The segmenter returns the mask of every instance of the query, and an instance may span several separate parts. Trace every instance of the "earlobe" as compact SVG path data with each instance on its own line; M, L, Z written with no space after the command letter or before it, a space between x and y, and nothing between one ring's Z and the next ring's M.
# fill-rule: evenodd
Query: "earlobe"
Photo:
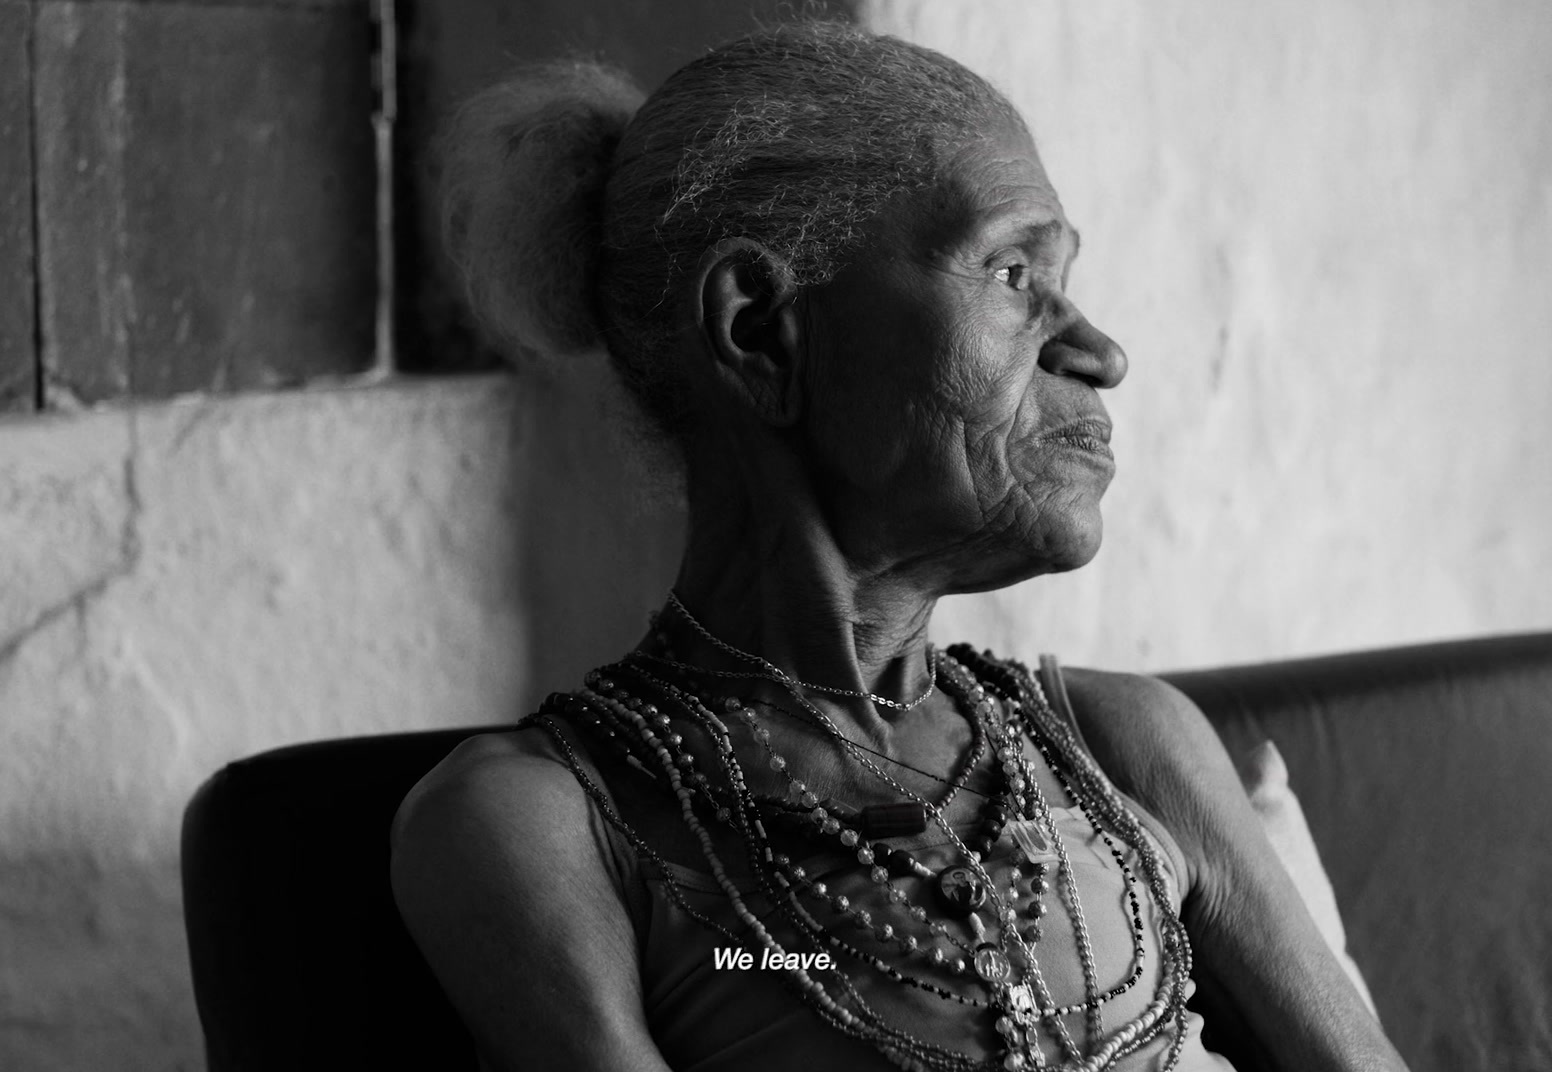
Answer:
M796 304L800 291L786 262L758 243L745 239L728 239L708 249L699 266L696 291L696 318L702 353L708 360L708 371L717 385L773 426L791 426L801 413L802 324Z

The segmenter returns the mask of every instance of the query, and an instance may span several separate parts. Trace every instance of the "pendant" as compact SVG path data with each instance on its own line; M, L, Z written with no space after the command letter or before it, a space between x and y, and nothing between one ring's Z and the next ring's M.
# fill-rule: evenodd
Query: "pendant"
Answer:
M1007 988L1008 1015L1012 1021L1025 1031L1031 1033L1036 1032L1041 1018L1037 998L1031 986L1027 983L1020 983Z
M984 943L977 947L973 955L973 963L976 972L983 982L994 985L1004 984L1012 973L1012 966L1006 955L997 947L989 943Z
M1022 821L1010 824L1009 829L1016 843L1032 861L1035 857L1051 855L1051 846L1033 821Z
M956 918L965 919L987 901L987 886L972 868L962 865L953 865L939 872L937 876L936 888L939 901L945 911Z
M1031 1015L1035 1013L1037 1006L1035 996L1031 987L1026 983L1021 983L1009 988L1008 994L1010 1006L1016 1014L1025 1015Z

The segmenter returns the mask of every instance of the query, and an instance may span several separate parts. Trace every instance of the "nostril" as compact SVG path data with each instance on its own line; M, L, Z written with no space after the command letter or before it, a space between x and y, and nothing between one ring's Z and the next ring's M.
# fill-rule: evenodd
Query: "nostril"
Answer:
M1054 374L1073 376L1098 387L1112 387L1119 383L1126 373L1128 365L1125 353L1116 342L1075 311L1071 321L1045 344L1041 351L1039 360L1042 367Z

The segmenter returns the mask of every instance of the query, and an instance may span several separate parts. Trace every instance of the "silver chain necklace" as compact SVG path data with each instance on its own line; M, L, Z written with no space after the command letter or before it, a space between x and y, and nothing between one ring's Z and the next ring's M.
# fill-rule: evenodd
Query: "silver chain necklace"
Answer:
M759 665L764 670L763 674L735 675L764 677L790 688L800 688L833 695L866 699L875 704L904 712L910 711L924 703L936 689L937 673L937 651L931 643L926 644L928 679L927 689L919 696L908 702L895 701L869 692L827 686L806 682L795 678L764 658L735 647L712 634L683 604L672 587L668 592L668 602L701 637L720 650L739 659Z

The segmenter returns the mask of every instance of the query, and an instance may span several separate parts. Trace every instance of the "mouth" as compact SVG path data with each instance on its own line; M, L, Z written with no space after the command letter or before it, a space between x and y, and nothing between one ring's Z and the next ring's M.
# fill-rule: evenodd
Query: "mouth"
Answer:
M1039 437L1039 442L1070 446L1113 461L1113 455L1108 445L1112 428L1107 420L1088 418L1071 422Z

